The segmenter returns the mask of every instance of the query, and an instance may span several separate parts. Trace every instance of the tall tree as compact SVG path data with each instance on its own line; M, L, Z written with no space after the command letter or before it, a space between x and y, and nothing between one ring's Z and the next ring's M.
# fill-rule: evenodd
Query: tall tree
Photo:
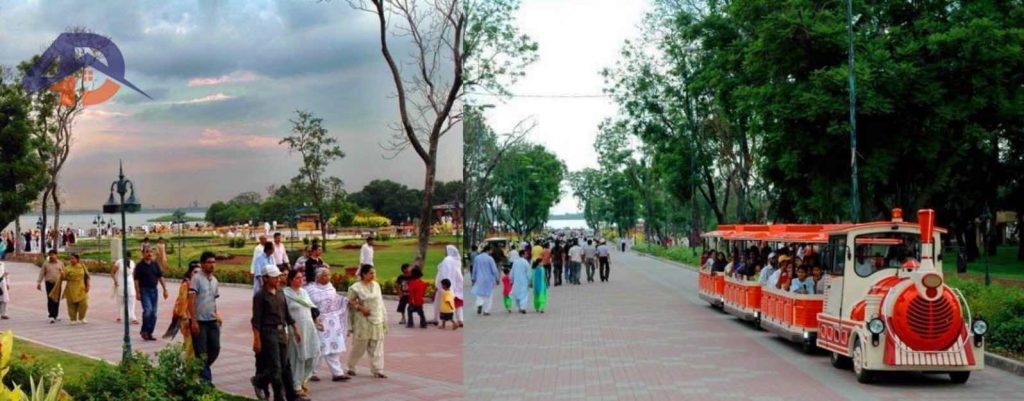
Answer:
M494 196L500 202L499 215L502 221L519 234L525 236L542 227L548 218L550 209L557 203L561 196L561 183L566 174L565 164L555 155L540 145L532 144L523 144L512 148L496 167L493 174L494 188Z
M519 33L511 21L512 13L518 5L518 0L348 0L353 7L373 13L379 21L381 50L392 76L396 91L400 120L389 147L397 152L411 147L424 164L425 168L417 260L424 260L429 239L438 146L442 136L462 123L463 115L461 105L466 89L499 89L519 74L535 45ZM413 49L408 64L414 67L403 73L401 60L396 59L392 52L392 39L388 36L398 36L411 42Z
M289 120L293 125L291 134L280 141L281 144L288 144L290 152L298 152L302 157L302 166L299 170L299 175L294 178L292 182L301 182L308 191L308 199L318 215L322 238L327 239L327 220L325 204L341 187L341 179L326 174L326 168L333 161L343 158L345 155L338 144L336 138L332 137L322 125L322 119L306 111L296 111L297 119Z
M467 249L481 239L492 220L487 212L488 200L493 197L494 182L491 178L495 169L503 160L508 151L522 142L532 127L521 121L508 133L499 135L489 126L479 107L467 105L465 109L464 175L466 195L466 236L464 245Z
M10 72L0 68L0 225L7 226L11 221L15 221L20 215L29 211L33 202L46 185L47 177L44 164L35 149L39 145L37 136L33 135L35 121L30 117L31 101L20 84L20 80L13 78ZM20 225L15 229L20 230Z

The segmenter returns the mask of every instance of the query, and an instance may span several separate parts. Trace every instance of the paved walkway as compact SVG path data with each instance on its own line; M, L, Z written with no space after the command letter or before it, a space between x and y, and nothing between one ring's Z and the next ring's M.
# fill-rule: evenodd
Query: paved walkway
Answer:
M805 356L794 345L711 308L697 297L697 275L694 271L646 257L613 252L611 281L550 288L547 314L506 314L497 295L493 316L467 315L465 371L467 398L474 400L936 400L1019 400L1024 392L1024 379L993 368L974 373L967 385L950 385L945 375L899 374L886 376L879 385L860 385L850 371L832 368L826 355Z
M365 357L357 370L358 376L347 382L337 383L330 382L330 372L323 362L318 368L319 376L328 380L310 383L310 397L314 400L382 400L394 401L463 399L462 330L410 329L398 325L397 302L387 301L390 326L385 345L385 369L389 379L376 379L369 376L369 364ZM14 329L15 335L56 348L113 362L121 360L123 325L114 321L117 315L116 304L110 297L112 282L108 276L95 275L91 293L87 325L72 326L67 323L65 303L61 305L61 315L65 320L51 326L46 318L45 296L34 288L39 268L29 264L7 262L12 286L12 301L7 308L12 320L0 320L0 330ZM251 350L252 336L248 323L251 316L251 289L224 287L217 305L225 319L222 335L222 353L213 367L215 385L224 391L253 398L249 378L254 372L255 359ZM167 328L178 286L169 282L169 299L160 299L157 336ZM138 335L139 326L133 325L131 329L132 348L152 354L168 344L165 340L144 343ZM137 313L141 319L141 305L137 303Z

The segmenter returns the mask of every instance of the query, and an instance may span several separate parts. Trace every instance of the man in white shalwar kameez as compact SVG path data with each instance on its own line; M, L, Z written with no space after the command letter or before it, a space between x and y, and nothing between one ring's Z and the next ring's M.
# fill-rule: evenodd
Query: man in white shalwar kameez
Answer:
M436 289L435 294L443 293L442 280L447 279L451 282L451 289L454 294L456 307L454 318L455 324L463 327L464 278L462 272L461 258L456 247L450 244L446 248L447 255L438 266L438 271L435 280ZM435 296L434 307L434 321L440 323L440 316L441 296Z
M477 314L490 315L490 310L492 305L494 288L498 285L500 275L495 261L491 254L492 249L489 245L485 247L485 252L479 254L473 261L472 273L472 282L473 280L472 292L476 298Z

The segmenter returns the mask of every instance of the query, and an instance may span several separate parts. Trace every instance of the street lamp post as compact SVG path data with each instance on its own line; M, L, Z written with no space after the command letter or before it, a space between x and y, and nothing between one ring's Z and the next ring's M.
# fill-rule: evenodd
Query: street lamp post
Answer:
M101 250L100 243L102 235L102 228L106 223L100 214L97 214L92 222L95 227L96 231L97 259Z
M851 168L851 222L856 223L859 221L859 197L857 164L856 153L856 95L855 72L855 62L852 19L852 0L847 0L847 13L848 41L849 49L848 53L849 61L849 110L850 132Z
M120 213L122 227L126 227L126 220L125 213L131 213L138 212L141 207L134 194L134 185L131 181L126 179L123 173L123 165L119 163L119 175L117 181L112 182L108 200L103 206L103 213L108 214ZM129 320L128 309L130 300L128 298L128 267L130 263L127 256L128 249L127 244L127 231L123 231L122 239L122 272L123 276L124 316L123 360L127 360L131 355L131 348L129 332ZM119 196L120 203L114 197L115 191ZM129 199L125 200L125 194L130 194Z

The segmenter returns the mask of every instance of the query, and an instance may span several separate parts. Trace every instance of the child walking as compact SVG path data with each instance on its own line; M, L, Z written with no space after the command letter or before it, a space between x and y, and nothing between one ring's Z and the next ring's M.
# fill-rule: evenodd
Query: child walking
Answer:
M442 286L443 290L441 296L440 314L441 322L440 329L444 329L447 322L453 321L453 317L455 308L454 301L455 299L454 294L451 290L451 283L449 279L442 279ZM453 322L452 330L456 330L460 326Z
M401 274L396 277L396 284L399 290L400 297L397 311L401 317L399 324L406 324L406 310L409 299L409 289L408 285L410 265L407 263L401 264ZM411 312L409 314L411 318ZM411 320L410 322L410 328L411 326Z
M511 281L509 275L510 271L507 267L503 269L504 274L501 279L503 288L504 305L508 313L511 313L512 300L510 296L511 291L512 287Z
M424 298L428 285L422 280L423 274L419 268L413 268L411 274L411 278L407 280L408 304L407 309L408 313L407 328L412 328L414 324L414 313L418 313L420 320L420 328L427 328L423 307L424 303Z

